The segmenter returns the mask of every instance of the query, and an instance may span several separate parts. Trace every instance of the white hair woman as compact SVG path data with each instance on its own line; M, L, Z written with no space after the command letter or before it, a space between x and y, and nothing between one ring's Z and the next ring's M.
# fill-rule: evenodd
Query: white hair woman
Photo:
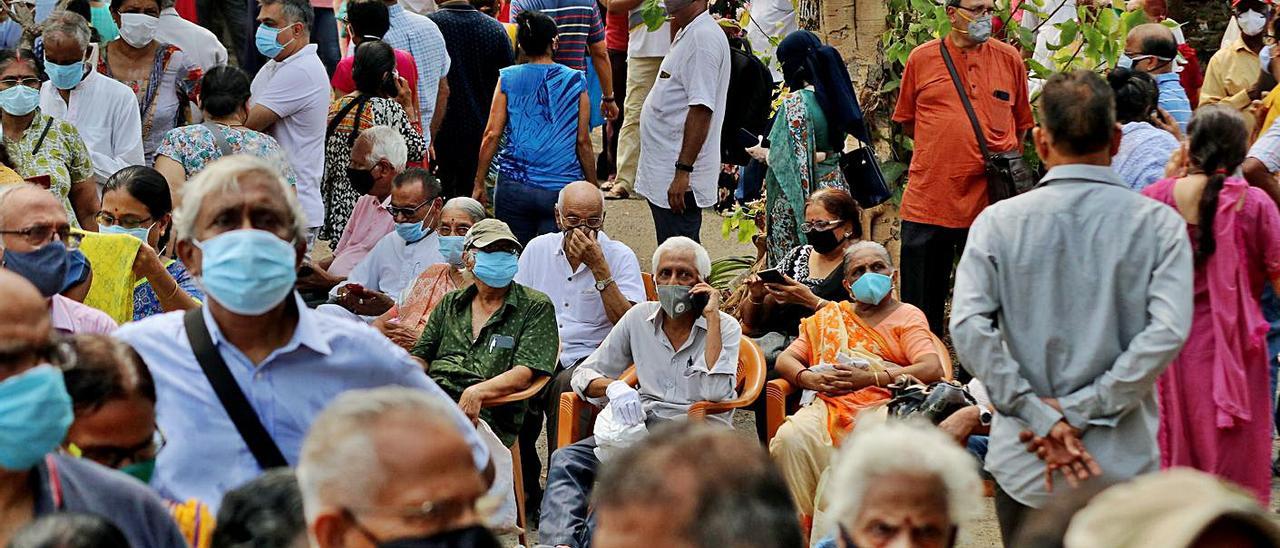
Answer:
M440 252L447 262L434 265L426 269L400 298L400 303L374 321L373 325L405 350L412 350L431 313L446 293L471 286L473 280L463 277L462 247L463 239L472 226L487 216L483 204L469 197L456 197L446 202L441 211L441 220L438 228Z
M892 394L886 387L905 374L927 383L952 376L949 355L942 343L931 333L923 311L895 299L892 290L897 274L888 251L878 243L864 240L849 247L844 260L844 283L855 301L826 304L801 322L799 337L779 355L775 371L792 386L816 392L818 400L794 413L779 429L770 443L770 451L786 478L805 526L812 526L819 494L819 482L842 438L857 424L861 411L887 402Z
M830 472L832 489L828 514L835 523L835 538L818 544L822 547L852 548L856 546L907 546L915 548L947 547L954 543L960 526L980 508L981 484L976 461L947 435L927 423L892 421L855 433L833 461Z

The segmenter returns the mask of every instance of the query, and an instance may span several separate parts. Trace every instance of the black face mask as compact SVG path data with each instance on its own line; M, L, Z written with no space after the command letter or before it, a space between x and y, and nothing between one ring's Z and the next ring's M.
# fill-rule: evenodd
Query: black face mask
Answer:
M372 172L372 168L363 170L351 168L347 168L347 173L352 189L360 195L364 195L369 193L373 186L375 181Z
M423 537L409 537L378 543L379 548L501 548L500 543L489 530L479 525Z
M814 250L821 254L825 254L830 252L837 248L845 239L836 236L836 228L827 230L807 232L805 235L808 242Z

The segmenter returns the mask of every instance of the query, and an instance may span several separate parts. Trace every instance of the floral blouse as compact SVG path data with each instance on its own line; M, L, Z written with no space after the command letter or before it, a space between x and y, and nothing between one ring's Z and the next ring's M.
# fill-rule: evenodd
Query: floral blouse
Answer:
M144 278L137 281L134 287L133 300L133 320L137 321L147 317L165 312L151 284ZM204 300L204 295L202 291L195 283L194 279L181 262L175 260L168 263L165 270L174 278L180 289L199 302Z
M199 83L203 75L201 68L175 45L158 43L150 78L142 80L117 80L126 85L134 92L138 99L142 125L142 134L146 165L154 165L154 157L161 140L169 130L185 124L188 106L194 104L198 93ZM114 78L108 60L109 48L104 46L96 69L103 75Z
M210 163L223 155L215 142L213 133L203 124L195 124L173 129L166 133L156 150L156 156L166 156L182 166L186 177L189 179L202 170ZM219 124L218 128L234 154L245 154L259 157L274 165L285 177L291 186L296 186L296 174L277 141L269 135L244 128L234 128Z
M30 126L17 143L5 137L3 141L18 174L27 179L48 175L51 191L62 200L71 225L78 228L78 220L69 198L71 185L89 179L94 175L89 152L75 127L69 123L44 114L37 110ZM47 125L48 131L40 142ZM37 142L41 145L36 149Z

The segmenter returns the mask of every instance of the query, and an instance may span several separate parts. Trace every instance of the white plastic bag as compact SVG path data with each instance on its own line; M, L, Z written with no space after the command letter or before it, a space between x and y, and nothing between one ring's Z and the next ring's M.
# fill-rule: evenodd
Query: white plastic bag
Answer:
M603 464L622 450L634 444L644 438L648 434L646 426L643 422L633 426L625 426L613 416L612 405L606 405L596 418L594 429L595 440L597 445L594 452L598 460Z
M514 487L513 464L511 452L501 441L485 421L481 420L476 423L476 431L482 441L487 445L495 471L495 477L490 489L486 494L485 499L500 501L496 509L488 516L486 525L492 530L501 532L517 530L517 508Z

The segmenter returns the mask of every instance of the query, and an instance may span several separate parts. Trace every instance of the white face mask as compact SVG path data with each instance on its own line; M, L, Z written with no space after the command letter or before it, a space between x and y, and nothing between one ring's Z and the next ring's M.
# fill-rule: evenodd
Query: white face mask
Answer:
M1266 14L1250 10L1237 15L1237 20L1242 32L1246 35L1251 36L1255 36L1262 32L1265 27L1267 20Z
M121 38L132 47L137 48L145 47L155 38L158 24L158 18L138 13L120 14L121 22L119 30Z

